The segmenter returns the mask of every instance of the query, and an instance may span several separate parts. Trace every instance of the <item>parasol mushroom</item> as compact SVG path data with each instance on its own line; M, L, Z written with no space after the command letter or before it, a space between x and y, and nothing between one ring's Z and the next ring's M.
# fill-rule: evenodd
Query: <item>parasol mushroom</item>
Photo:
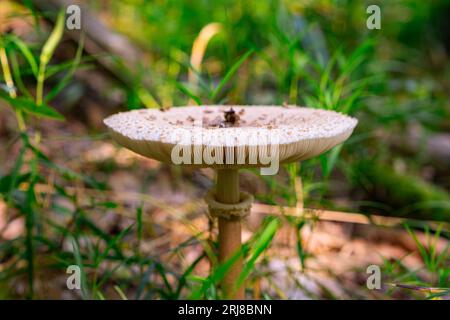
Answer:
M211 215L218 218L219 232L219 261L224 262L241 248L241 219L249 213L253 198L250 194L239 191L239 178L238 169L246 167L259 167L262 175L272 175L277 173L280 164L304 160L318 155L345 141L351 134L357 123L356 119L332 111L292 106L215 106L189 107L175 107L168 110L144 109L115 114L105 119L105 124L109 127L112 137L120 144L141 155L171 164L214 168L217 172L215 189L210 191L205 198ZM226 298L244 299L244 288L233 288L242 268L242 260L238 260L229 270L221 284Z

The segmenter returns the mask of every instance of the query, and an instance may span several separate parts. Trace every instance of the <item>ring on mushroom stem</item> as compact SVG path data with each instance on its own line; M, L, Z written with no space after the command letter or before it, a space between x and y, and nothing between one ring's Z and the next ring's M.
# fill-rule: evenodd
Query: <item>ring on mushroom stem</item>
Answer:
M219 233L219 260L223 263L241 248L241 218L249 211L252 198L239 191L239 168L259 167L263 175L273 175L277 173L279 164L305 160L319 155L346 140L351 134L357 123L356 119L333 111L291 106L210 106L190 107L174 107L164 111L153 109L136 110L113 115L105 119L104 123L108 126L112 137L120 144L141 155L171 164L199 167L210 167L216 170L217 175L214 193L208 194L206 200L212 212L222 212L218 215ZM221 282L224 298L245 299L244 286L235 289L235 283L241 272L243 260L239 258L231 267Z

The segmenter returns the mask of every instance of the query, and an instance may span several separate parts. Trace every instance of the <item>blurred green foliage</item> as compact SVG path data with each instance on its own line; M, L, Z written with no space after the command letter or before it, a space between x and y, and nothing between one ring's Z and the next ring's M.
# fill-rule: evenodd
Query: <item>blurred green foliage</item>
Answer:
M144 51L146 58L135 70L122 70L133 80L118 86L126 95L127 108L185 105L191 103L256 104L296 104L348 113L360 119L358 129L348 142L313 160L286 168L292 181L300 174L304 181L303 191L307 205L338 207L332 200L336 180L347 178L350 191L344 196L359 199L350 202L344 209L371 211L392 215L449 221L448 190L423 179L421 169L431 161L420 154L407 155L390 142L393 137L408 139L408 128L418 126L424 135L449 130L449 30L450 2L442 0L375 1L382 9L382 30L367 30L366 23L368 1L322 0L317 1L155 0L91 0L89 5L107 24L127 36ZM114 291L124 299L126 290L138 282L134 298L220 298L216 286L229 265L217 266L208 278L191 275L197 264L215 249L204 244L204 252L183 273L165 264L157 256L143 257L138 249L142 238L142 208L136 209L136 224L113 235L101 229L91 215L120 206L114 201L98 202L94 197L90 206L80 205L77 195L68 195L63 187L77 183L102 191L108 187L102 182L53 162L42 150L39 132L26 130L32 117L63 120L63 116L52 107L54 99L61 94L82 62L83 41L72 60L57 64L52 58L63 33L61 18L54 29L39 43L26 43L14 34L2 34L0 46L8 56L9 75L2 64L0 99L17 113L20 150L14 166L9 172L0 171L0 193L9 206L19 211L26 221L26 234L20 238L0 243L0 261L12 259L13 263L0 271L0 279L5 281L26 275L28 283L28 297L33 298L36 273L50 269L63 269L74 262L83 268L83 298L104 299L106 285L114 278ZM247 255L247 266L240 280L259 276L255 270L256 263L262 259L279 225L279 220L271 220L244 245L239 255ZM428 253L408 228L418 247L426 266L436 278L426 284L403 268L399 279L408 272L408 278L421 284L448 286L447 251L438 257L433 248ZM42 207L35 186L48 181L47 171L49 167L57 172L59 179L54 185L58 197L70 203L74 209L70 211L53 202L50 209ZM272 204L295 204L297 198L293 183L284 183L272 178L262 177L272 192L258 198ZM192 46L200 31L210 23L220 23L220 30L207 44L200 71L191 66ZM309 257L298 236L297 249L302 268ZM200 236L195 236L171 250L175 256L183 248L199 241ZM47 210L69 220L68 226L52 219ZM308 221L290 221L299 232ZM401 162L408 173L396 171L394 164ZM36 262L42 252L48 255L48 260ZM134 245L138 248L130 255L126 247ZM150 275L157 275L159 283L150 282ZM8 86L9 77L14 80L14 86ZM39 17L42 13L33 10L33 16ZM132 276L119 277L120 271ZM397 269L387 261L387 268ZM70 250L63 246L69 241ZM195 81L188 77L193 72Z

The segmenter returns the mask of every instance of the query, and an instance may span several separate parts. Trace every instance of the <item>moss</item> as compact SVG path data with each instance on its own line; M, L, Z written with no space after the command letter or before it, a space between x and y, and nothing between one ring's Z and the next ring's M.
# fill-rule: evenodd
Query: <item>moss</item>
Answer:
M396 172L394 169L386 165L381 165L374 162L366 161L361 161L355 165L354 176L355 181L368 193L376 199L388 204L394 208L389 214L400 216L405 216L412 218L450 222L450 195L446 190L425 181L419 177L414 175Z

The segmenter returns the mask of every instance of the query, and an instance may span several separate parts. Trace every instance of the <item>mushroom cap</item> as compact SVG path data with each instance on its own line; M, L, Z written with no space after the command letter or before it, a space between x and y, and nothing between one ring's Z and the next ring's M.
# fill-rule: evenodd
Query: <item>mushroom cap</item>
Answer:
M188 165L198 167L226 168L261 167L267 166L267 162L260 155L277 156L279 164L304 160L318 155L345 141L351 134L357 123L356 119L333 111L293 106L188 106L184 107L173 107L168 110L143 109L115 114L103 120L108 127L114 140L125 147L141 155L167 163ZM235 111L233 123L224 121L224 115L231 107ZM185 160L180 162L180 156Z

